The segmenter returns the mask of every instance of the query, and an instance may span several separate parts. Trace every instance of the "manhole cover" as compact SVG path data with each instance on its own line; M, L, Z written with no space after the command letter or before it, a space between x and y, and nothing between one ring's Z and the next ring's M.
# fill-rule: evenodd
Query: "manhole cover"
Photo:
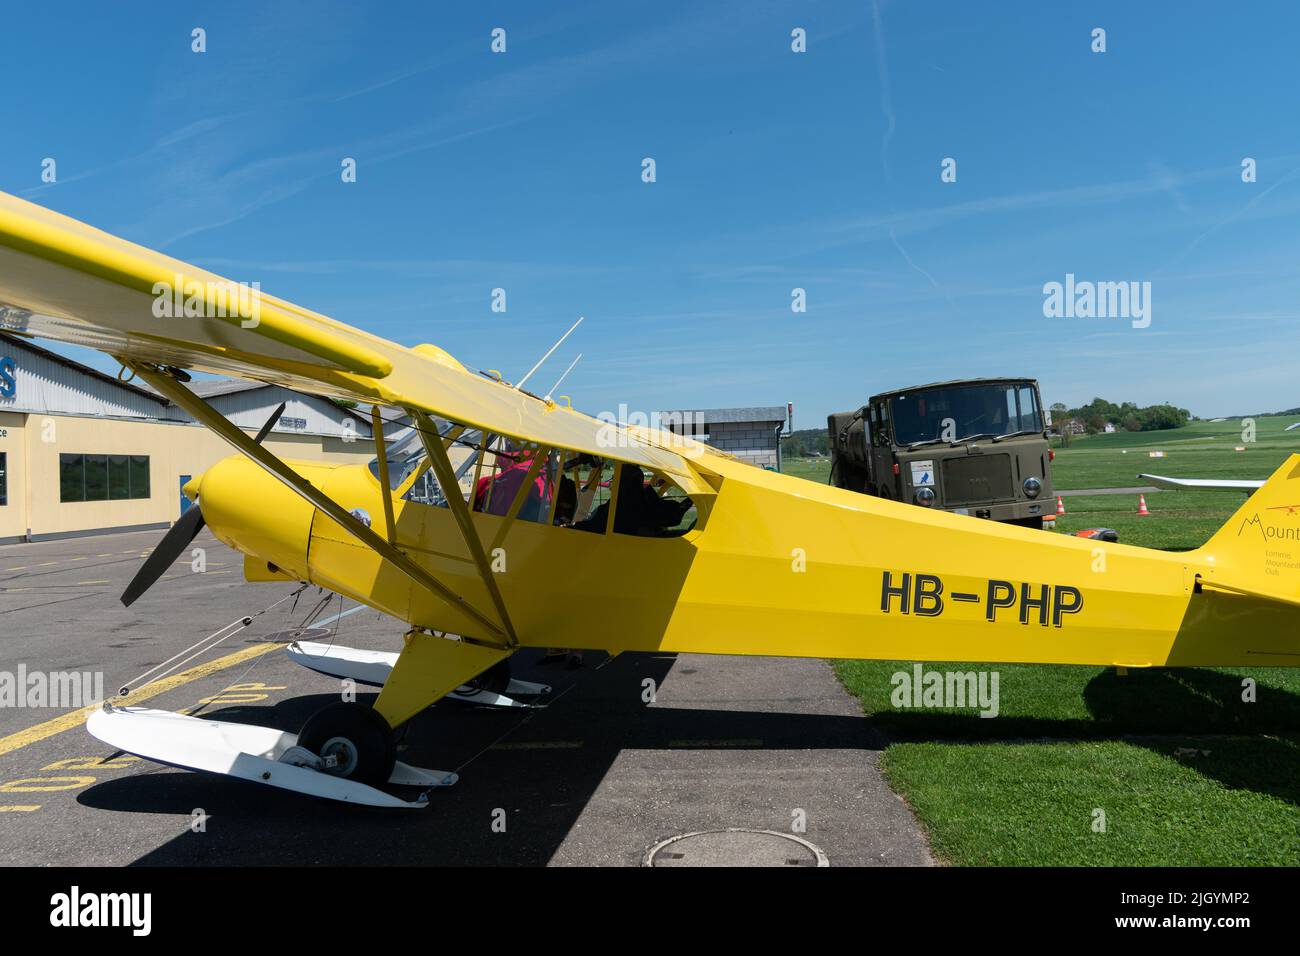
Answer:
M829 867L829 860L821 849L800 837L776 831L739 828L730 828L723 830L698 832L679 835L663 841L650 848L644 859L644 865L656 867L676 866L693 867Z

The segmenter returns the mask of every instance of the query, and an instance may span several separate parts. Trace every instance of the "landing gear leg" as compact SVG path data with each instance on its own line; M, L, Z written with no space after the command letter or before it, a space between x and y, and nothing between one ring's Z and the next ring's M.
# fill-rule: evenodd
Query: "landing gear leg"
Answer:
M466 682L507 659L512 651L452 639L419 630L412 630L406 634L404 647L386 680L375 704L375 709L394 729Z

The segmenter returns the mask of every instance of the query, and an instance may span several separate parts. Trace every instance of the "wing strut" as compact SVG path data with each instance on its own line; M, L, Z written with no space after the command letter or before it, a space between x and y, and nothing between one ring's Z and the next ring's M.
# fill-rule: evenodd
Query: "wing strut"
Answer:
M121 358L119 362L133 370L160 393L172 401L332 519L359 541L373 550L420 586L435 593L483 625L490 637L481 638L479 642L503 649L514 646L513 631L507 631L387 541L294 471L169 375L154 366ZM434 446L445 456L441 441L435 441ZM508 644L500 644L500 639L509 640Z
M517 646L518 641L501 593L480 539L474 527L469 507L460 494L455 472L443 443L437 439L437 428L424 412L408 409L418 426L418 431L432 465L433 470L484 585L489 593L506 633L509 646ZM526 483L521 491L527 489Z
M392 492L388 467L388 454L383 427L383 423L378 404L371 404L371 415L372 435L376 449L377 462L379 473L379 483L381 488L386 530L389 543L396 546L397 538Z

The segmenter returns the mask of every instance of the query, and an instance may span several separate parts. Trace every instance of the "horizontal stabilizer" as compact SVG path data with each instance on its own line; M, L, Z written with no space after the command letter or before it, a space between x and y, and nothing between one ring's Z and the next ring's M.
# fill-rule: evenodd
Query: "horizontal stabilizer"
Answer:
M1173 489L1218 489L1254 491L1260 488L1266 483L1262 480L1212 479L1180 478L1174 478L1148 474L1139 474L1138 477L1149 481L1158 487Z
M1220 592L1244 596L1296 606L1300 606L1300 595L1277 593L1262 589L1245 587L1216 579L1206 579L1198 576L1197 585L1204 592Z

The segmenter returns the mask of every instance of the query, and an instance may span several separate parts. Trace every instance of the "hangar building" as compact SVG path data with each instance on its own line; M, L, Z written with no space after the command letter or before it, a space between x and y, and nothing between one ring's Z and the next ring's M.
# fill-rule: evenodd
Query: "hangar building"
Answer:
M659 413L659 426L676 433L692 437L727 452L740 459L760 467L780 470L780 438L792 414L792 407L782 406L670 411Z
M137 384L122 381L19 338L0 333L0 544L117 530L167 528L189 504L179 490L186 481L234 452L227 444L158 394ZM189 386L233 423L254 434L282 401L288 403L284 414L264 444L282 458L351 463L371 461L375 453L369 417L328 400L261 383L197 379Z

